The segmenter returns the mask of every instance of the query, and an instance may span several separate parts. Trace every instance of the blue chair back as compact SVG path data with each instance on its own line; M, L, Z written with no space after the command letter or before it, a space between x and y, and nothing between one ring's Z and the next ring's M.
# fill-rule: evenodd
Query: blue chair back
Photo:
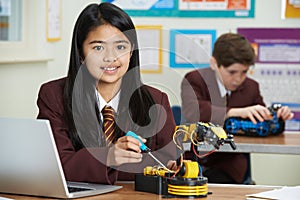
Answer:
M176 125L179 125L184 122L184 118L182 114L181 108L182 107L178 105L174 105L171 107L174 118Z

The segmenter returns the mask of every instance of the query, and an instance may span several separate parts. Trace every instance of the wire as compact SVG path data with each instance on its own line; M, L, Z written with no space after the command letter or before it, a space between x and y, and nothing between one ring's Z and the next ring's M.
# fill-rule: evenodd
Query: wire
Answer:
M197 134L196 131L193 130L191 133L190 138L191 142L196 146L198 146L199 142L196 140L193 139L198 137L194 137L194 134Z
M183 129L178 129L174 132L173 137L173 141L177 147L181 150L183 150L182 146L179 145L180 142L177 142L176 139L183 133L189 136L189 135L188 131L187 131Z
M214 149L205 154L201 155L196 152L195 145L192 145L192 148L195 155L199 158L203 158L215 152L217 150L215 149Z
M200 176L202 177L203 176L203 172L202 167L200 164L201 163L198 163L199 171Z

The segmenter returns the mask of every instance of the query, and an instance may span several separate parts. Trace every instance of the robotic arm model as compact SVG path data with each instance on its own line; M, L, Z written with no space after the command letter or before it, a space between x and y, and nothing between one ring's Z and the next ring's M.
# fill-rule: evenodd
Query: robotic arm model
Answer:
M181 151L180 156L177 161L177 171L172 171L161 166L149 166L144 169L144 174L138 174L135 178L135 190L140 191L161 194L168 198L175 197L188 197L190 198L205 197L209 194L207 184L207 178L202 175L201 167L197 161L183 160L183 154L184 152L182 142L191 142L191 148L193 148L195 154L199 157L201 156L195 151L195 147L202 145L208 144L213 146L215 151L227 142L234 149L236 149L233 136L226 133L222 127L209 123L197 122L197 123L178 125L173 135L173 140L176 145ZM215 152L213 151L209 153Z

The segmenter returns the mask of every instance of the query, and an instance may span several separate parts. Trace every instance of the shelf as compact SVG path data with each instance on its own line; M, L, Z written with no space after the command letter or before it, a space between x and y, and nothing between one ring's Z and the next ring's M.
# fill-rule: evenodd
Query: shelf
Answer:
M29 63L46 62L52 61L54 59L52 58L46 58L42 57L39 57L35 58L16 58L4 59L0 59L0 65L7 64L12 64Z

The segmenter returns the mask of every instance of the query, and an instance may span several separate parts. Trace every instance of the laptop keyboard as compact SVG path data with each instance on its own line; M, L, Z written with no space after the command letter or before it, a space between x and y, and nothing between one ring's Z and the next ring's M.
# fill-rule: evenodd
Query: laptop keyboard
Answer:
M90 188L76 187L68 186L68 190L70 194L71 193L83 191L94 190Z

